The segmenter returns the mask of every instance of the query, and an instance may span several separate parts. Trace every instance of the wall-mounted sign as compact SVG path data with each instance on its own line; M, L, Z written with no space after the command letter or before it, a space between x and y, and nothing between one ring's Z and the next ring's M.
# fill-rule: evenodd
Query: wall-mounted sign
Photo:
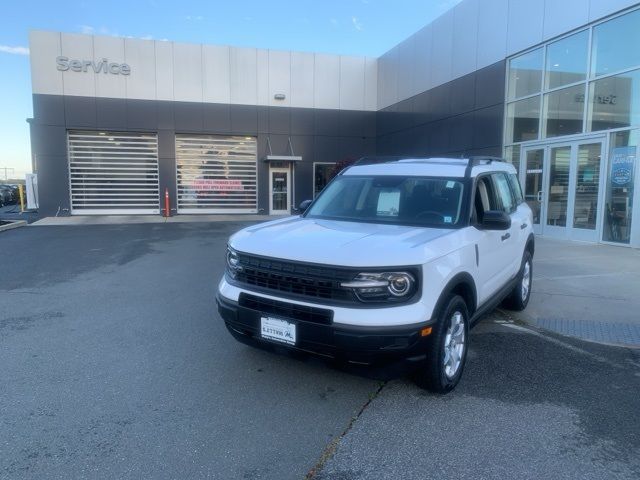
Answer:
M611 160L611 182L614 187L621 187L628 186L632 183L633 179L634 166L636 155L636 146L629 146L627 147L618 147L614 148Z
M131 67L125 63L121 63L109 62L108 59L104 58L98 61L84 60L78 60L70 59L65 56L58 56L56 59L57 70L61 71L88 72L118 75L130 75L131 71Z
M215 179L195 179L192 184L193 188L198 192L208 192L212 191L223 192L236 192L245 190L241 180L235 179L231 180Z

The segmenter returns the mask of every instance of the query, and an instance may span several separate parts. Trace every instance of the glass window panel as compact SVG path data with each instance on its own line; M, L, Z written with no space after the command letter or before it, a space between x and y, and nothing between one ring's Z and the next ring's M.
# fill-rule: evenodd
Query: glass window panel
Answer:
M547 212L547 225L566 227L567 216L568 194L571 148L571 146L551 148L550 174L549 189Z
M531 52L529 52L514 58L509 61L508 89L508 99L514 99L540 92L541 91L543 58L543 49L539 48Z
M546 63L546 77L545 82L546 88L550 89L584 80L586 77L588 58L588 31L583 31L550 44L547 48Z
M545 95L544 102L545 106L544 110L546 114L545 122L546 124L546 138L551 137L581 133L583 129L585 86L583 84L555 91Z
M630 240L634 186L634 176L637 160L638 130L611 133L611 147L605 192L605 218L603 232L603 240L613 242L629 244Z
M640 69L630 72L602 79L591 83L589 96L590 102L590 114L589 130L593 131L616 128L621 128L640 124Z
M637 10L594 27L593 32L592 63L591 74L597 76L608 74L640 65L640 49L636 47L640 42L640 10Z
M595 230L596 226L599 185L600 177L601 149L600 142L593 144L580 144L578 150L578 158L576 186L574 210L574 228Z
M538 139L539 133L540 101L539 96L534 97L514 102L509 104L507 110L507 142L519 142Z

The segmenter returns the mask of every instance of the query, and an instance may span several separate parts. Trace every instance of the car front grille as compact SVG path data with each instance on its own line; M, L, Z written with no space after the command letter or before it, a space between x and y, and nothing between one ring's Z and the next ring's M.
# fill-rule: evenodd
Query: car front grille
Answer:
M290 296L319 301L324 300L343 302L353 302L357 301L351 290L340 286L341 282L352 280L359 273L349 269L335 268L277 259L255 256L238 252L241 268L235 275L235 281L257 289L275 292L280 292Z
M331 310L289 303L251 295L243 292L239 297L239 306L263 313L277 316L320 324L328 325L332 324L333 314Z

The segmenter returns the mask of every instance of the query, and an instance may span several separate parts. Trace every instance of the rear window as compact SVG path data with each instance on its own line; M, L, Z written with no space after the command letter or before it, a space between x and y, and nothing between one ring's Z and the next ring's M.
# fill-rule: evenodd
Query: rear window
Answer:
M320 194L305 216L342 220L444 227L454 227L460 224L462 216L462 202L464 186L460 179L406 176L339 176Z

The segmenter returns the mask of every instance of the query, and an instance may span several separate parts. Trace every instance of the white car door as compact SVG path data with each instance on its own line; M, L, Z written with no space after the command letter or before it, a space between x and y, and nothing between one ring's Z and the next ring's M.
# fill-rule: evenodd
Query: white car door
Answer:
M522 253L524 246L522 242L521 228L521 224L525 223L512 192L506 172L498 172L491 175L494 185L499 204L499 208L511 217L511 228L503 233L502 240L502 251L506 258L505 269L502 274L501 287L517 275L521 265Z
M489 175L485 175L478 178L476 184L476 192L474 192L474 204L476 212L479 234L477 243L478 253L477 280L478 302L480 306L503 286L509 268L511 259L505 251L505 243L511 238L511 230L485 230L480 227L483 212L490 210L499 210L500 206L495 191L495 187Z

